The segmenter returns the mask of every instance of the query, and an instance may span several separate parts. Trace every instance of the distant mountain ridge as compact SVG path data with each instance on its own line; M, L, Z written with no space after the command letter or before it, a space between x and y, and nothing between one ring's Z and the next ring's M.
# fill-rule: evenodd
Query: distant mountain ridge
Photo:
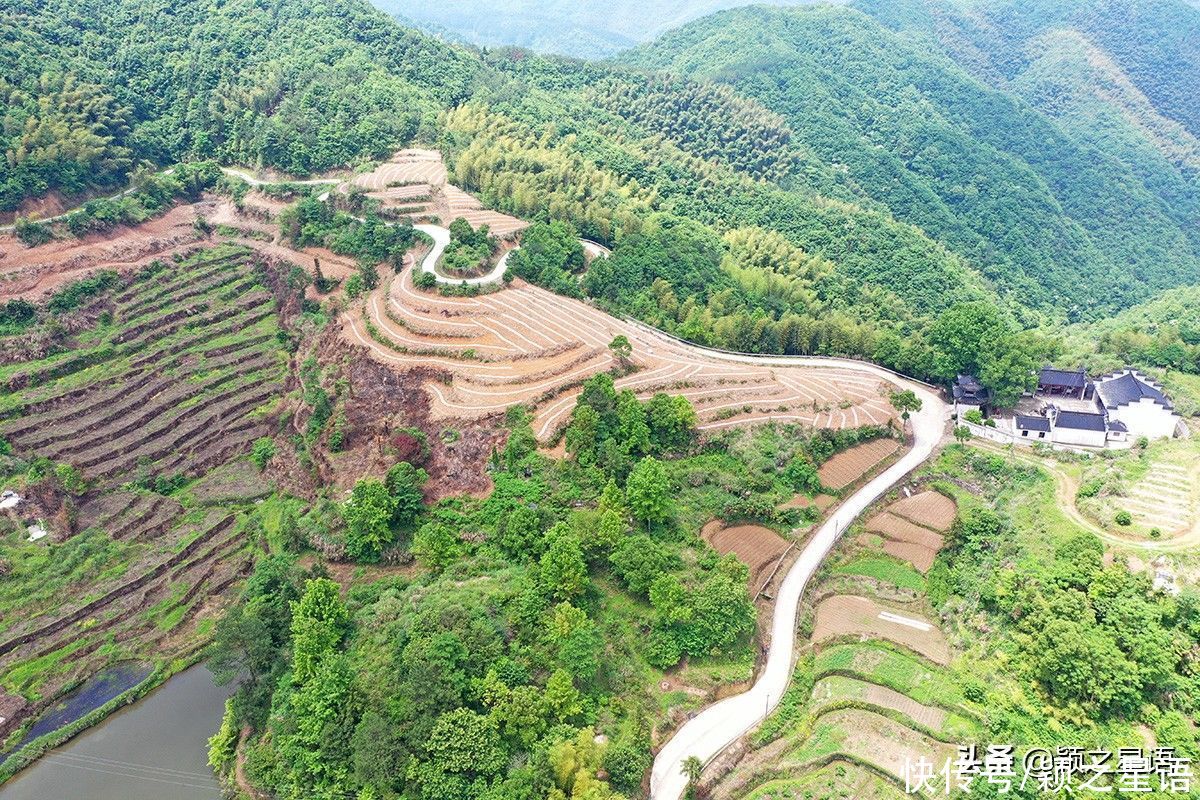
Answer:
M796 141L823 163L841 165L868 196L979 265L985 275L1021 304L1069 308L1072 315L1140 300L1159 290L1200 280L1200 181L1194 107L1177 101L1181 86L1196 86L1200 76L1200 12L1176 0L1145 4L1077 4L1073 15L1049 3L1022 4L1023 14L948 2L871 2L848 7L771 8L759 6L725 11L689 24L620 57L623 64L723 83L784 117ZM1170 81L1155 80L1155 69L1165 55L1151 25L1115 37L1097 21L1152 16L1147 4L1176 22L1168 38L1182 38Z
M554 0L532 3L527 0L498 0L486 3L474 0L371 0L378 8L428 32L449 35L453 39L480 46L514 45L540 52L584 58L604 58L650 40L666 31L720 10L752 4L755 0L617 0L607 3ZM776 5L804 5L815 0L771 0Z

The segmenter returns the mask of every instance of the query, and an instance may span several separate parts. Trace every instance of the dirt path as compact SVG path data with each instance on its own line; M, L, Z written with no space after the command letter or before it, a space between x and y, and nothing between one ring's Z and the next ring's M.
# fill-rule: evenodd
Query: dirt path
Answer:
M1108 531L1084 515L1078 508L1075 501L1080 485L1079 480L1066 472L1056 462L1033 455L1014 451L989 443L970 441L970 446L990 452L1000 454L1018 461L1036 466L1050 474L1055 482L1057 503L1062 512L1075 524L1099 537L1103 541L1116 547L1156 552L1168 552L1194 549L1200 547L1200 523L1183 535L1169 540L1151 541L1135 541ZM1200 479L1200 464L1193 475Z

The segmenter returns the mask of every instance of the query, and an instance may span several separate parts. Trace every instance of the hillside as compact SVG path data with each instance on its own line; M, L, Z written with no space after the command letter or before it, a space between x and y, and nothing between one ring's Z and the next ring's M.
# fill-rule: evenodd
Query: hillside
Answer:
M1055 115L1038 112L1025 97L983 83L948 55L931 54L923 37L893 33L869 15L853 9L823 7L807 9L737 9L696 22L622 58L629 63L722 82L780 114L790 124L796 141L826 163L840 163L869 197L946 244L973 263L1017 302L1082 318L1137 302L1155 291L1189 281L1200 268L1200 243L1191 220L1199 180L1190 157L1195 140L1178 124L1172 124L1115 64L1087 51L1077 36L1046 34L1027 73L1005 78L1032 98L1053 95ZM1046 77L1078 87L1089 86L1090 70L1107 69L1108 108L1089 100L1081 87L1073 95L1045 88ZM1120 103L1141 109L1140 127L1113 121Z
M898 797L903 756L933 756L990 731L1021 747L1171 745L1194 757L1200 610L1191 558L1174 561L1195 535L1194 443L1140 444L1115 457L1001 458L984 442L968 445L932 386L970 371L1011 404L1047 359L1153 366L1184 387L1200 382L1196 133L1189 105L1195 9L1161 0L1036 5L1017 25L966 3L731 9L668 33L614 62L585 62L512 48L476 49L403 27L363 0L14 0L0 30L0 211L0 737L0 780L125 700L109 695L67 720L55 712L75 686L115 665L137 676L139 694L200 658L235 689L208 758L232 795L375 800L624 800L697 779L690 748L766 722L705 775L715 796L844 795ZM490 6L476 33L596 36L600 48L638 39L708 4ZM729 717L714 704L756 683ZM1178 597L1151 586L1165 569Z

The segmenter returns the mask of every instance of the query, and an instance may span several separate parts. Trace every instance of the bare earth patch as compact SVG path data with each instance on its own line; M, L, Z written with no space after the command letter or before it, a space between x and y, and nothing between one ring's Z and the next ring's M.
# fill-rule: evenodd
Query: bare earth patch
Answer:
M857 445L835 455L823 464L818 471L823 486L837 490L845 488L869 473L873 468L900 448L900 444L896 439L884 438Z
M948 644L939 629L929 621L906 612L896 612L864 597L836 595L821 602L817 608L812 641L817 643L848 636L854 637L884 639L904 646L940 665L948 665L950 656Z
M935 531L915 524L905 519L896 516L887 511L883 511L870 518L866 524L866 529L871 532L879 533L889 538L902 542L917 544L935 551L940 549L943 543L943 537Z
M953 500L931 489L897 501L889 506L888 511L923 526L942 532L948 531L953 524L956 514L956 507Z
M502 290L473 297L449 297L415 288L409 268L341 317L343 336L368 350L372 357L398 371L427 368L445 377L427 383L433 418L473 419L502 412L516 404L535 406L533 428L539 442L550 443L568 422L582 383L589 377L619 366L607 346L618 334L628 337L634 347L630 361L635 371L616 380L617 389L630 389L643 400L660 391L685 396L695 405L703 431L773 421L830 429L884 424L894 416L880 379L840 367L769 366L725 361L637 324L613 317L585 303L560 296L518 280Z
M700 534L715 550L723 555L731 553L750 567L749 584L752 592L757 591L777 565L781 556L788 550L789 543L776 532L762 526L745 525L723 528L719 522L714 520L704 526Z
M802 494L798 494L794 497L780 506L781 509L789 509L794 508L801 509L813 507L820 511L824 511L836 502L836 498L829 495L820 494L813 498L807 496Z

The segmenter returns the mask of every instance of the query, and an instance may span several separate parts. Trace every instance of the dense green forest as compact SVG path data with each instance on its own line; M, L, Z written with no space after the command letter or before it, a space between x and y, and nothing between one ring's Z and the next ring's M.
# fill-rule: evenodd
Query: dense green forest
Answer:
M1020 30L1003 14L984 32L959 8L943 4L736 9L691 24L609 65L548 58L517 50L471 51L406 30L364 5L191 1L162 14L152 3L107 0L79 5L13 3L13 34L0 42L6 100L0 206L10 210L51 190L71 196L122 186L134 169L186 159L212 158L304 175L376 158L413 139L436 144L446 153L455 180L496 208L539 221L559 220L616 249L612 264L582 288L604 303L705 343L755 351L865 356L920 377L944 378L926 339L936 318L958 304L989 301L1015 330L1092 320L1200 278L1200 150L1174 83L1152 77L1164 54L1148 20L1116 41L1102 14L1065 14L1041 5ZM1194 37L1180 35L1181 62L1163 69L1184 86L1196 84ZM1200 12L1160 0L1180 31L1195 30ZM654 262L676 259L676 246L685 246L687 266L659 269ZM1056 356L1044 337L1036 358ZM563 292L575 282L548 281Z
M1199 186L1196 159L1164 157L1149 134L1121 136L1119 148L1107 145L1117 134L1100 129L1077 135L1074 112L1061 108L1066 125L1032 107L1025 97L984 84L947 55L931 53L924 39L893 33L868 15L849 8L773 9L760 7L723 13L694 23L624 57L628 63L720 81L757 100L791 124L794 145L811 151L824 163L839 163L869 197L941 241L978 267L1006 296L1023 305L1063 312L1070 318L1092 316L1181 283L1193 282L1200 266L1200 240L1195 224ZM1039 73L1052 72L1056 81L1087 87L1090 75L1036 63L1010 80L1032 97L1040 91L1058 105L1069 106L1068 93L1039 87ZM1041 60L1087 61L1084 57L1047 43Z
M540 454L523 409L508 413L508 443L491 457L495 488L487 498L455 497L429 506L422 503L423 470L401 460L381 479L361 478L345 502L324 501L302 514L288 503L261 536L279 545L275 555L260 559L235 608L218 624L209 659L222 678L243 678L210 747L210 761L222 772L230 770L242 725L253 730L244 767L249 780L283 798L365 798L614 800L640 794L650 762L650 730L664 720L652 688L683 661L694 674L747 675L756 613L747 588L748 569L732 556L720 557L696 535L702 523L716 515L792 527L810 525L806 512L779 507L797 491L821 491L816 466L852 443L895 434L884 427L817 432L777 429L732 433L699 443L696 413L685 398L660 394L643 403L605 372L587 380L565 435L568 457L559 461ZM345 597L319 570L301 570L293 553L317 537L361 564L414 556L420 569L354 585Z

